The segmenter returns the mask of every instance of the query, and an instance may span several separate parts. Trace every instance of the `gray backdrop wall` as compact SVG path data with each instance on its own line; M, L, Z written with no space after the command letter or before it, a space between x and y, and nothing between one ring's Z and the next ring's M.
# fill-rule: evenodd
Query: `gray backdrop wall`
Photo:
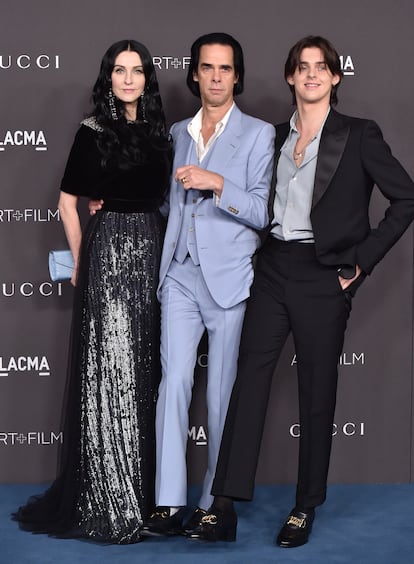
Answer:
M411 0L364 0L343 2L298 0L294 3L260 0L211 0L204 2L153 0L98 0L65 2L57 0L13 0L0 6L0 321L0 482L47 481L55 476L57 449L63 438L60 416L65 377L72 294L70 283L50 283L47 268L48 250L67 246L57 210L58 190L67 155L80 120L90 109L89 98L103 52L115 40L132 37L144 42L153 54L169 124L196 112L198 103L184 87L190 45L198 35L212 31L227 31L239 39L245 51L247 75L245 92L237 101L243 110L276 124L291 115L290 93L283 79L283 66L289 47L305 34L321 34L332 40L342 57L345 78L339 92L339 111L378 120L394 153L413 176L414 171L413 76L412 70L414 5ZM409 230L361 288L356 298L340 366L340 383L330 480L337 482L413 482L414 459L413 372L413 230ZM257 479L261 483L288 483L295 482L298 426L294 349L289 342L274 379ZM207 354L201 346L189 433L190 480L197 483L204 468L207 441L203 395ZM386 204L376 193L371 210L373 224L380 218Z

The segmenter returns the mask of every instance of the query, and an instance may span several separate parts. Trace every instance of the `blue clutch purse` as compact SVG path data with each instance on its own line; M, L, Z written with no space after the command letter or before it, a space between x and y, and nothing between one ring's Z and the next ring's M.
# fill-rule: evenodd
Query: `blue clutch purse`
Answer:
M57 281L70 280L73 272L74 265L74 261L73 256L70 250L55 250L49 252L49 271L50 277L53 282Z

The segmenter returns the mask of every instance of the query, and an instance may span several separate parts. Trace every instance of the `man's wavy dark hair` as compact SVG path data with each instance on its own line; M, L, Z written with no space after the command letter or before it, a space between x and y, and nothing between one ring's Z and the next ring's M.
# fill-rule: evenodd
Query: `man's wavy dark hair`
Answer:
M234 96L242 93L244 88L244 72L245 74L243 52L241 46L237 40L227 33L216 32L201 36L194 42L191 48L191 57L187 75L187 84L190 90L195 96L200 97L199 83L194 80L194 74L197 74L201 47L204 45L211 45L216 44L232 46L233 52L234 69L237 78L237 82L234 86L233 91Z
M340 79L338 83L332 87L330 104L336 105L338 101L337 94L337 89L338 89L343 76L339 55L331 43L326 39L320 36L314 36L310 35L300 40L290 49L285 65L285 70L284 72L285 80L295 72L299 64L302 51L306 48L319 48L322 52L324 56L324 61L333 75L338 75ZM294 87L293 85L289 85L292 95L293 104L296 104L296 97Z

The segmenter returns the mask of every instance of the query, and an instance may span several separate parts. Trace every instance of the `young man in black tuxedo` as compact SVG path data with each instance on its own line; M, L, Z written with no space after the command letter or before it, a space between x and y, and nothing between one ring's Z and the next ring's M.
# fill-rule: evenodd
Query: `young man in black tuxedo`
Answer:
M280 547L296 547L307 542L315 515L315 507L325 502L337 387L337 368L352 300L357 288L404 232L414 217L414 183L390 151L376 122L341 115L331 108L337 101L336 93L342 77L339 55L325 38L309 36L296 43L289 52L285 67L285 76L297 108L290 121L277 127L275 166L276 189L271 201L273 216L267 239L259 253L254 280L245 318L240 348L238 374L230 401L212 493L216 496L213 505L191 538L207 540L235 540L237 519L232 500L250 500L253 495L255 473L273 373L287 336L292 331L296 352L299 388L300 444L296 503L275 540ZM368 208L374 184L390 202L382 221L374 228L369 225Z

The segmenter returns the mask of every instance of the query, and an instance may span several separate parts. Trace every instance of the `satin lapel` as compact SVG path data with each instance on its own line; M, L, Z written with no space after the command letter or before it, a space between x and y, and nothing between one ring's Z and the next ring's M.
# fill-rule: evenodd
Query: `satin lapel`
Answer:
M268 208L269 218L269 224L273 220L274 214L274 202L276 189L277 177L277 167L281 149L289 133L290 129L290 123L286 122L275 126L276 132L274 158L273 171L270 191L269 198Z
M331 110L324 127L321 137L318 154L312 204L312 208L315 207L322 197L327 189L342 157L350 131L350 124L344 120L341 115Z

